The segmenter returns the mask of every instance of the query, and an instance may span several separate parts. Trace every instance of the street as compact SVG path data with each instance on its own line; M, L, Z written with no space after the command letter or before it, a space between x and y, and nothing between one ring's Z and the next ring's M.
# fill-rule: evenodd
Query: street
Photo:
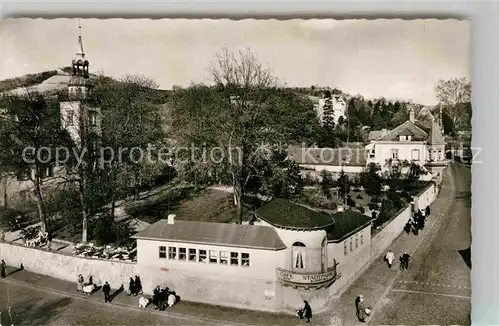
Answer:
M0 281L0 297L1 325L68 325L196 325L220 325L220 323L210 323L200 320L168 316L168 312L159 313L148 309L147 311L90 300L76 296L72 297L49 291L37 289L31 286L9 283ZM101 292L94 295L101 295Z
M374 303L374 314L369 323L375 325L421 325L425 324L442 325L470 325L471 296L470 281L471 207L471 175L470 168L461 164L450 164L455 188L454 196L449 197L449 205L438 219L432 229L411 258L409 270L400 273L397 278L387 291L385 296L381 297L378 306Z

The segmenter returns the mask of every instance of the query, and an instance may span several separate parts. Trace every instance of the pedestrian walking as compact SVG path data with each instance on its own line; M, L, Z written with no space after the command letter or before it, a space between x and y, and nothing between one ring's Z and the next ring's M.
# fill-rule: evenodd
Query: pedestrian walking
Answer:
M134 294L135 296L136 292L136 287L134 279L131 277L130 276L129 284L129 288L128 295Z
M409 266L410 255L406 252L405 252L402 257L403 259L402 258L403 264L403 268L407 270Z
M77 277L77 291L82 292L83 292L84 279L82 274L79 274Z
M143 293L142 288L141 280L140 279L138 275L135 275L135 294L138 295Z
M393 268L392 267L392 266L394 259L394 253L390 250L386 253L385 258L385 259L388 265L389 269Z
M104 285L103 286L104 297L105 303L107 302L111 302L110 297L110 293L111 289L110 286L107 281L106 281Z
M430 214L431 210L430 211L430 206L427 206L425 210L425 215L427 218Z
M0 272L1 278L5 278L6 276L6 264L4 260L2 259L0 263Z
M304 318L306 319L306 323L309 323L311 318L312 318L312 310L308 302L309 301L304 300L304 306L303 310Z
M364 323L367 315L366 312L364 305L364 299L362 295L359 295L356 300L356 315L359 321Z

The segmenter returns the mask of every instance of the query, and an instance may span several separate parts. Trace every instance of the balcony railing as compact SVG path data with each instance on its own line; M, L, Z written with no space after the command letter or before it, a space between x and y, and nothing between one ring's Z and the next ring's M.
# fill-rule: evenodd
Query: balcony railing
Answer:
M287 270L277 267L276 271L277 275L277 278L281 283L297 287L310 287L327 286L331 284L338 278L336 265L332 267L328 268L326 272L314 273L300 273L292 271Z

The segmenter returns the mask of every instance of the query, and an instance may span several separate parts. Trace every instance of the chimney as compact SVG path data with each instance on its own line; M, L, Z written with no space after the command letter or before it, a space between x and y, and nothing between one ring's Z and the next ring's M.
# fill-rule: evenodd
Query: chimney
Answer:
M169 214L167 220L167 224L174 224L175 222L176 215L174 214Z
M413 123L415 122L415 114L414 109L415 108L411 107L409 113L409 121Z

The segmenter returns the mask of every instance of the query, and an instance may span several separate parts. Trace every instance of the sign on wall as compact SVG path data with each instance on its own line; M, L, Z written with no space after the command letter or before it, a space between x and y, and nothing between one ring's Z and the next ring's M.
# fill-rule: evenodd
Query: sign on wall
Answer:
M337 275L336 268L332 268L332 269L322 273L302 273L304 274L294 273L277 267L277 275L279 280L289 283L306 284L317 284L326 283L330 281L335 279Z

